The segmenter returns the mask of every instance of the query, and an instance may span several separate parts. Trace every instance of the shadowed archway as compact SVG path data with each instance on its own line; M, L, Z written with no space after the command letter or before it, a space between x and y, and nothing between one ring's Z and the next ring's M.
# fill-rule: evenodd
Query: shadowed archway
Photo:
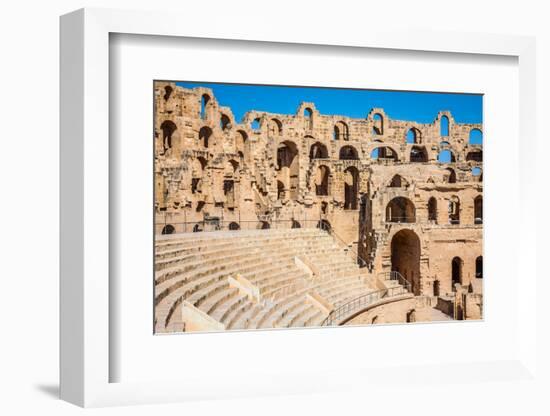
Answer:
M420 295L420 258L421 246L419 237L413 230L401 230L394 235L391 242L391 270L399 272L411 285L414 295Z

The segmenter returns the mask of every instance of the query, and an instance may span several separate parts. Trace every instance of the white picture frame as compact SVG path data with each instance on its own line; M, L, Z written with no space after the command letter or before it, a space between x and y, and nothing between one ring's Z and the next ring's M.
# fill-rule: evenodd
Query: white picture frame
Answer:
M61 17L61 311L61 353L61 398L82 407L178 401L212 398L335 391L374 384L391 376L404 379L409 384L426 382L434 372L452 371L458 381L469 382L504 379L513 381L536 380L536 289L537 280L535 219L527 214L536 194L536 182L528 170L530 161L526 145L519 147L519 191L518 222L517 264L522 264L522 277L517 290L517 347L507 360L464 363L442 362L437 365L418 365L413 368L370 368L368 377L358 369L319 369L326 376L321 383L318 372L302 372L273 374L264 380L235 380L220 373L218 382L212 383L206 377L171 381L113 382L110 367L118 358L110 348L110 310L113 306L109 278L113 265L109 250L111 218L110 211L110 171L114 170L109 156L110 112L109 38L111 34L220 39L240 41L311 45L433 52L443 54L502 55L517 58L519 70L519 141L530 144L529 152L537 149L535 94L535 43L534 38L502 35L386 30L345 27L330 33L314 27L307 31L290 26L281 32L279 25L269 22L243 35L235 32L230 22L222 19L209 26L173 13L125 11L100 9L83 9Z

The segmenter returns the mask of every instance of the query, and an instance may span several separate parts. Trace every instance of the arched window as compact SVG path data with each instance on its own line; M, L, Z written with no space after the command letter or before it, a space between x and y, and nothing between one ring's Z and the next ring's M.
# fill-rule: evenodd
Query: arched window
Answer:
M169 224L168 224L164 226L161 233L164 235L171 234L175 233L175 228L173 225Z
M294 200L298 197L300 172L299 167L299 154L297 145L291 141L285 141L280 143L277 152L277 179L284 184L285 194L285 199L290 199Z
M244 156L245 145L247 141L248 137L247 133L243 130L239 130L236 135L235 140L235 148L238 154L240 151Z
M334 127L333 138L335 140L341 140L348 141L349 139L349 130L347 124L342 121L338 121L335 125Z
M440 120L440 136L445 137L449 136L449 120L447 116L443 115Z
M201 177L193 177L191 181L191 190L192 194L195 194L202 191L202 181Z
M378 113L377 113L373 115L373 134L376 135L383 135L384 133L384 121L382 115Z
M462 268L463 262L461 258L459 257L455 257L452 259L451 268L452 286L453 292L455 289L455 284L462 284Z
M200 156L196 159L199 164L201 172L201 177L202 175L202 170L203 172L207 165L207 161L204 157Z
M469 140L469 144L472 145L481 145L483 141L483 135L481 130L476 128L470 131Z
M207 118L207 105L208 105L210 101L210 97L206 94L203 94L201 98L200 117L203 120Z
M428 220L432 222L437 223L437 201L434 197L430 197L429 201L428 202Z
M222 131L224 131L229 128L230 128L231 124L230 123L230 119L227 115L223 114L222 114L220 118L220 127Z
M340 149L339 156L340 160L357 160L358 158L358 153L355 147L351 146L347 145L349 146L344 146Z
M406 315L406 321L407 323L411 323L416 321L416 316L415 311L413 308L412 310L408 311Z
M424 146L414 146L411 148L410 157L410 161L414 163L424 163L428 162L428 158L426 150Z
M474 200L474 223L477 224L482 224L483 222L483 199L481 195L478 195Z
M391 200L388 204L386 208L386 222L399 223L412 223L416 222L415 213L415 207L412 201L407 198L403 197L396 197Z
M450 168L449 168L444 169L448 172L448 176L447 181L449 183L456 183L456 174L454 170Z
M392 161L397 162L398 160L397 153L391 148L386 146L382 146L376 148L371 151L371 155L370 155L372 159L382 161Z
M483 153L481 149L476 149L468 152L466 156L466 161L482 162L483 158Z
M193 228L193 232L202 232L202 226L201 228L200 224L195 224Z
M270 137L277 137L281 135L282 133L282 124L278 119L274 118L270 120L268 127L268 133Z
M174 133L177 129L175 123L169 120L165 120L161 125L162 135L163 150L166 151L171 148L172 148L173 142L173 137Z
M460 224L460 201L458 197L456 196L452 196L449 201L448 209L449 221L450 224Z
M393 187L398 188L405 187L407 186L407 182L398 174L395 174L390 182L389 187Z
M239 224L235 222L231 222L228 227L229 230L239 230L240 228Z
M209 127L205 126L199 130L199 140L205 149L209 147L209 140L212 134L212 130Z
M292 222L291 228L293 229L297 229L301 228L301 224L298 221L294 220Z
M255 118L251 123L251 129L255 131L259 131L260 129L260 118Z
M192 169L191 174L192 177L191 182L191 190L192 194L199 193L197 192L202 192L202 179L204 175L204 169L206 168L207 162L203 157L199 157L193 160L191 165Z
M239 168L239 162L233 159L229 159L226 164L224 175L227 177L233 177L233 175L237 173L237 171Z
M305 122L305 128L309 130L311 130L313 127L313 110L312 112L311 108L305 108L304 112Z
M428 160L428 155L424 146L413 146L411 149L411 162L416 163L426 163Z
M316 142L311 146L310 151L310 159L327 159L328 157L328 152L327 147L323 144L319 142Z
M358 201L359 179L359 171L353 166L349 166L344 172L344 209L351 210L356 210L358 207Z
M315 180L315 187L316 195L321 196L328 196L329 192L329 183L330 169L324 165L320 165L317 169Z
M481 179L482 171L480 167L474 166L471 171L474 181L480 181Z
M456 162L455 156L454 155L451 150L447 149L444 149L439 152L438 157L438 162L441 163L452 163Z
M173 91L173 88L171 86L167 85L164 89L165 89L165 93L163 97L165 101L168 101Z
M478 256L476 259L476 268L475 277L481 279L483 278L483 258L482 256Z
M259 225L259 228L262 229L270 229L270 223L266 221L261 221Z
M415 128L411 128L407 131L406 136L406 143L411 144L416 144L420 143L420 131Z
M235 193L234 180L230 179L227 179L223 181L223 192L225 197L225 201L228 208L233 208L235 205Z

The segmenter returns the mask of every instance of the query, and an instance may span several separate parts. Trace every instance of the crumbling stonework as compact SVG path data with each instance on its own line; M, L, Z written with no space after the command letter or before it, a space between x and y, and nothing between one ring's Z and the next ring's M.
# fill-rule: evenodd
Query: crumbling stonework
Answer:
M482 146L468 141L473 131L482 131L482 125L457 123L449 111L441 111L433 122L428 124L390 119L381 108L374 108L362 119L320 114L313 103L302 102L294 115L249 111L240 122L235 120L230 108L220 106L209 88L186 89L169 82L155 82L155 223L157 235L219 230L236 230L311 228L330 229L333 236L349 245L368 275L375 277L389 276L393 271L404 277L415 295L433 298L453 298L457 288L469 288L480 296L477 301L467 302L469 311L481 305L482 251ZM451 162L442 163L437 159L441 152L451 152ZM471 315L481 318L481 312Z

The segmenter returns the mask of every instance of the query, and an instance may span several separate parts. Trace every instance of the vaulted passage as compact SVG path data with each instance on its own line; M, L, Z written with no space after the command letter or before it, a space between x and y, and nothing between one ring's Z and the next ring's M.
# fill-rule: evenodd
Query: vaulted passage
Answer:
M393 236L391 243L391 270L399 272L407 281L411 283L412 289L416 295L420 295L420 239L414 231L410 230L401 230Z
M168 224L164 226L161 233L164 234L171 234L175 233L175 227L170 224Z
M396 152L391 148L387 146L381 146L372 150L371 154L371 158L376 160L383 161L392 161L396 162L398 161L398 157Z
M469 152L468 152L466 157L466 161L470 161L481 162L483 161L483 154L482 150L473 150Z
M345 141L349 140L349 131L348 127L344 122L340 121L339 121L335 124L333 132L333 139L336 140L345 140Z
M358 170L354 167L348 167L344 173L345 177L344 186L344 197L345 201L344 205L344 209L354 210L358 208L358 190L359 174Z
M310 159L324 159L328 158L328 153L327 149L325 145L319 142L316 142L311 146L310 151Z
M395 188L407 187L408 185L406 181L398 174L394 175L389 185L387 186Z
M328 167L324 165L320 165L317 169L315 180L315 187L316 195L321 196L325 196L329 195L329 179L330 171Z
M173 139L174 133L177 129L176 125L170 120L167 120L162 123L161 127L162 133L162 137L163 151L166 152L167 150L172 148L173 144Z
M344 146L340 149L339 156L340 160L357 160L358 158L358 154L356 149L352 146Z
M478 256L476 259L476 268L475 277L480 279L483 278L483 258L482 256Z
M210 138L212 135L212 131L209 127L205 126L199 130L199 141L205 149L209 147L209 142Z
M459 257L454 257L452 260L451 268L452 288L453 292L455 289L455 284L462 284L462 268L463 262L461 258Z
M483 200L482 195L478 196L474 199L474 223L477 224L482 224L483 222Z
M437 223L437 202L435 198L431 197L428 202L428 220L432 222Z
M277 150L277 176L280 183L282 183L285 195L285 199L294 199L297 197L299 184L299 163L298 150L296 144L290 141L284 141Z
M424 146L414 146L411 148L410 157L410 161L414 163L423 163L428 162L428 158L426 150Z
M449 221L450 224L460 224L460 201L458 197L459 196L453 195L449 201L448 209Z
M415 214L415 207L412 201L406 198L402 197L396 197L391 200L388 204L386 208L386 222L410 223L414 223L416 221Z

